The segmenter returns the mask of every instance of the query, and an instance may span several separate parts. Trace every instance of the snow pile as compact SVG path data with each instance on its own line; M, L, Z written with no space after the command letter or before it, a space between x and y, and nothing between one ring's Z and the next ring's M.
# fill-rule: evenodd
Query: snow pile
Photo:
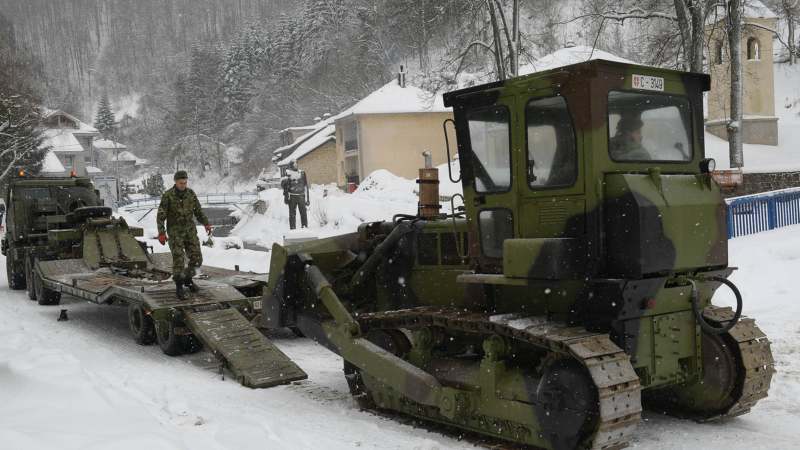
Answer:
M385 170L379 170L368 176L353 194L346 194L333 185L312 185L310 189L310 206L308 210L309 231L319 237L326 237L355 231L361 223L383 220L390 220L396 214L416 214L417 208L416 182L398 177ZM282 189L268 189L259 193L259 199L266 204L267 210L265 214L259 214L250 209L240 215L240 222L231 233L247 242L270 248L274 242L281 243L289 231L288 206L284 204ZM298 211L297 218L299 227L300 220Z

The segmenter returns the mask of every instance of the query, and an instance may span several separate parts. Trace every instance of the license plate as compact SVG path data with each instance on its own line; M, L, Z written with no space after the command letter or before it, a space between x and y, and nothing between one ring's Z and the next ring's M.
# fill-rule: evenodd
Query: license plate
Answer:
M253 301L253 309L256 310L261 310L262 308L262 301L260 300L256 300L258 301Z
M660 77L648 76L633 74L632 77L632 88L636 89L658 91L664 91L664 78Z

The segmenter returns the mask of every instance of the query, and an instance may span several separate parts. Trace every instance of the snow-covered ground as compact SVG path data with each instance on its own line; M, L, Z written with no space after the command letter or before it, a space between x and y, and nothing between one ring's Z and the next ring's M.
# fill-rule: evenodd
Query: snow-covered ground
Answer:
M221 381L204 354L175 358L164 357L158 348L137 346L128 335L125 309L66 300L63 307L69 309L70 321L56 322L59 308L38 306L22 292L8 290L4 270L0 275L0 448L7 449L290 449L450 449L474 447L451 436L402 424L388 418L358 411L349 397L338 358L308 340L284 335L274 338L276 344L309 373L309 381L260 391L244 388L232 380ZM741 268L733 277L745 296L745 314L755 317L772 341L778 369L768 398L759 403L752 413L721 424L702 424L646 413L631 446L640 449L795 449L800 438L800 348L800 309L794 277L800 272L800 226L796 226L731 240L731 264ZM203 248L206 259L213 264L264 267L267 257L266 253ZM721 294L715 303L726 304L732 300Z

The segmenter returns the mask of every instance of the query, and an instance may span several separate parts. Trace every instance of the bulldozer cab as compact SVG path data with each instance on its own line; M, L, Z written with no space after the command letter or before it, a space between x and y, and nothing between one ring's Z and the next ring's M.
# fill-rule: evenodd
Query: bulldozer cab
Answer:
M594 60L531 75L455 91L444 95L445 105L453 107L468 222L472 237L470 255L482 272L504 272L508 276L529 277L532 266L525 260L543 252L548 253L550 267L538 267L538 278L570 278L601 270L603 250L603 205L609 193L606 184L613 174L638 174L651 177L658 184L663 176L675 174L699 175L703 153L702 93L709 88L709 76L599 60Z

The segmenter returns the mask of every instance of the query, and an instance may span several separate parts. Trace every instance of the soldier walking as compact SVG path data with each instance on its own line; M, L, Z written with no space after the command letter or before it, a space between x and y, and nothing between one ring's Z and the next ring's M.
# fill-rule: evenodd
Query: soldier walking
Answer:
M196 268L202 265L202 255L194 219L202 223L210 236L211 228L208 219L202 210L198 199L194 191L188 188L188 175L186 171L180 170L174 174L175 185L162 195L156 219L159 234L158 239L162 246L168 241L173 261L173 279L175 283L177 297L182 300L187 299L183 287L188 287L191 292L197 292L198 288L192 281Z
M296 227L296 212L298 208L300 212L301 228L308 228L307 215L307 208L310 204L310 197L308 184L305 172L298 169L296 161L291 161L286 171L286 175L281 182L284 189L284 201L289 207L289 215L290 229L294 230Z

